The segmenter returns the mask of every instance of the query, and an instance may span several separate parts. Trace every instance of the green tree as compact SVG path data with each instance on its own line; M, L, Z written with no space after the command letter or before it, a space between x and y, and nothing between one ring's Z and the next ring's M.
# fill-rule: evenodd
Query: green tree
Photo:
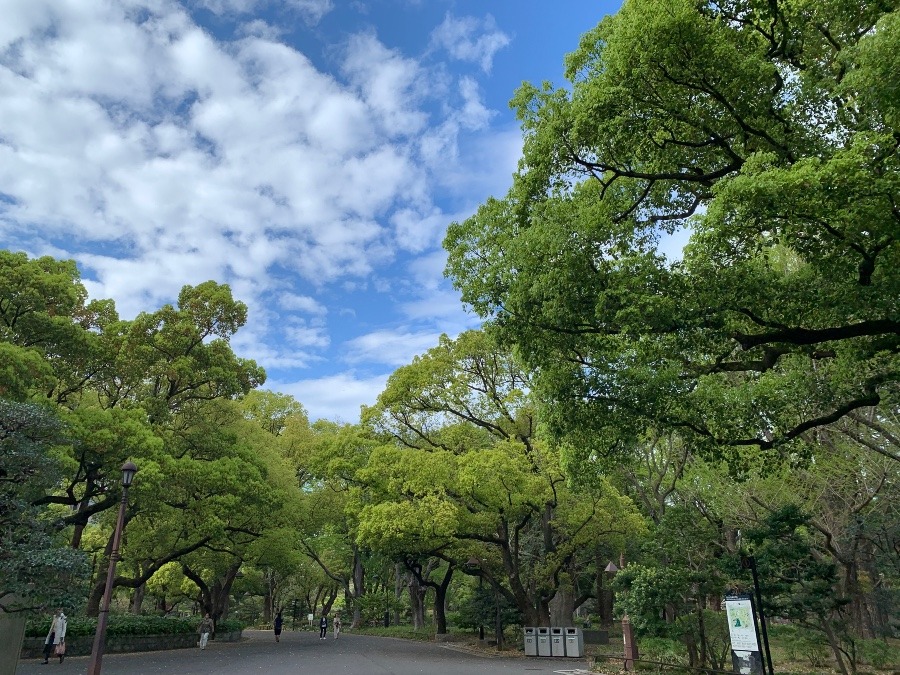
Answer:
M849 3L802 0L791 2L631 0L583 37L579 48L566 59L569 88L523 86L513 100L525 133L524 156L507 197L487 201L472 218L448 228L448 272L464 298L537 373L535 388L551 406L553 429L569 438L576 461L624 450L648 427L680 431L698 448L742 462L745 446L779 450L817 428L896 396L900 372L900 239L897 71L890 69L900 48L900 14L896 0ZM664 257L659 238L682 229L692 232L683 260L672 263Z
M472 556L480 561L474 571L517 607L530 625L550 625L551 610L558 626L569 622L572 611L594 593L591 583L582 588L576 583L583 568L594 564L593 548L605 540L621 548L626 534L640 532L644 526L629 500L621 496L609 482L598 478L592 491L577 493L566 485L557 449L541 439L530 396L528 378L509 352L500 348L483 332L471 331L451 340L443 335L438 346L395 372L374 407L364 410L363 419L395 442L375 448L367 465L357 476L367 486L369 503L360 504L360 537L375 548L441 556L460 567Z
M83 583L87 570L86 558L83 553L68 548L60 537L56 521L58 517L35 506L35 500L54 485L62 472L58 461L52 457L51 446L64 441L64 428L47 408L31 404L13 402L0 398L0 606L3 612L28 612L55 605L71 608L79 607L83 601Z
M309 606L313 612L321 596L329 597L332 584L343 591L345 604L354 611L350 627L357 627L363 619L363 597L368 591L366 577L368 553L358 541L358 505L364 487L356 474L369 460L370 455L377 442L361 425L343 425L320 420L311 426L296 420L285 429L285 438L295 462L297 476L304 494L301 517L301 540L304 551L323 572L322 584L315 591L315 602Z
M31 259L26 254L0 250L0 364L0 395L18 400L38 396L62 403L70 396L81 391L103 368L104 356L101 334L104 327L119 320L111 300L88 301L87 294L74 261L59 261L49 257Z

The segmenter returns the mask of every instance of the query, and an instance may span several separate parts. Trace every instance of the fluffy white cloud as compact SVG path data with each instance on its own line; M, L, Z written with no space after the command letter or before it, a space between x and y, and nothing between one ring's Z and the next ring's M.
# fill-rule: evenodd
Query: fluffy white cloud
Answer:
M334 6L331 0L288 0L287 4L300 12L308 24L313 25L317 24L321 19L324 16L332 10Z
M427 122L427 115L416 107L427 94L429 79L417 62L385 47L373 34L367 33L354 36L350 39L342 69L349 80L357 89L372 115L388 135L393 137L414 134L421 130Z
M457 18L448 13L442 23L432 33L432 46L445 49L456 59L478 63L485 72L490 72L494 55L501 49L510 43L510 37L497 28L495 20L489 15L482 19L474 17L463 17Z
M123 318L172 302L182 286L212 279L231 284L235 296L249 304L250 320L233 341L236 350L274 372L321 365L328 350L350 362L401 365L436 343L438 333L455 328L447 285L426 278L424 271L441 276L431 257L451 219L437 195L453 195L449 203L474 207L491 185L507 180L517 157L508 140L495 140L476 79L456 76L384 45L373 32L352 33L328 54L335 68L328 73L295 47L282 41L289 32L252 12L275 6L270 0L118 0L6 0L0 28L0 234L6 247L77 259L92 297L114 297ZM327 289L379 288L396 301L388 327L358 337L333 334L327 319L343 313L326 305ZM509 39L489 20L447 18L432 37L434 45L489 70L492 57ZM233 22L234 38L227 40L197 24L190 12L202 6ZM330 0L293 0L276 11L297 12L312 25L333 8ZM333 381L356 393L385 380L364 376L357 387L350 372ZM474 139L489 146L482 156L471 153ZM314 402L300 397L313 413Z
M346 351L345 360L350 363L377 363L397 367L410 363L414 356L418 355L437 345L439 333L431 331L411 331L404 329L384 329L365 334L348 341L345 345Z
M375 403L379 394L383 390L389 374L385 374L368 377L362 377L352 372L343 372L338 374L321 378L297 381L271 381L266 384L267 388L289 394L303 403L311 419L327 419L340 422L351 423L359 422L360 404L371 405Z
M327 347L330 343L330 338L326 332L324 326L311 324L294 320L291 325L282 328L282 333L285 339L291 346L303 348L320 348Z
M305 313L318 315L327 313L327 308L318 302L313 297L298 295L294 293L287 292L278 295L277 300L278 305L284 309L289 310L297 310Z

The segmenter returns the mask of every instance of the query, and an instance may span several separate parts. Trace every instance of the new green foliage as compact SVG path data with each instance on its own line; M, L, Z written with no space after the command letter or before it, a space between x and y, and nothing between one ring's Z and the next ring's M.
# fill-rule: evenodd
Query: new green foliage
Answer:
M524 156L507 197L487 201L472 218L448 228L448 274L470 304L537 374L532 384L549 406L552 429L569 440L574 466L594 456L624 451L648 426L679 431L693 446L742 465L742 447L778 449L855 410L895 400L900 364L900 234L897 95L898 5L895 0L854 3L801 0L789 3L631 0L589 32L566 61L570 88L523 86L513 100L525 134ZM681 259L664 256L667 235L682 230L692 235Z

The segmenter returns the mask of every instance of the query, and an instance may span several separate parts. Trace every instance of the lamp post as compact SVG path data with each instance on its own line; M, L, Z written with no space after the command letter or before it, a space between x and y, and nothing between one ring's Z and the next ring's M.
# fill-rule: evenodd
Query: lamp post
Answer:
M87 675L101 675L101 665L105 643L105 637L116 566L123 527L128 495L128 490L132 483L138 468L130 460L121 466L123 491L116 525L113 536L113 541L103 598L99 614L91 656L88 667Z

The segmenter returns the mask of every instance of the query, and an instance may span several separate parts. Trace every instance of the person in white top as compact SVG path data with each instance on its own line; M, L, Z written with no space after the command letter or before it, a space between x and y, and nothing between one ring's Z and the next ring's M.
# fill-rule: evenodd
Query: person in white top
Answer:
M43 651L44 659L43 664L48 663L49 655L55 652L59 657L60 663L63 663L65 652L65 638L67 626L67 618L62 608L58 608L53 617L48 633L46 637Z

